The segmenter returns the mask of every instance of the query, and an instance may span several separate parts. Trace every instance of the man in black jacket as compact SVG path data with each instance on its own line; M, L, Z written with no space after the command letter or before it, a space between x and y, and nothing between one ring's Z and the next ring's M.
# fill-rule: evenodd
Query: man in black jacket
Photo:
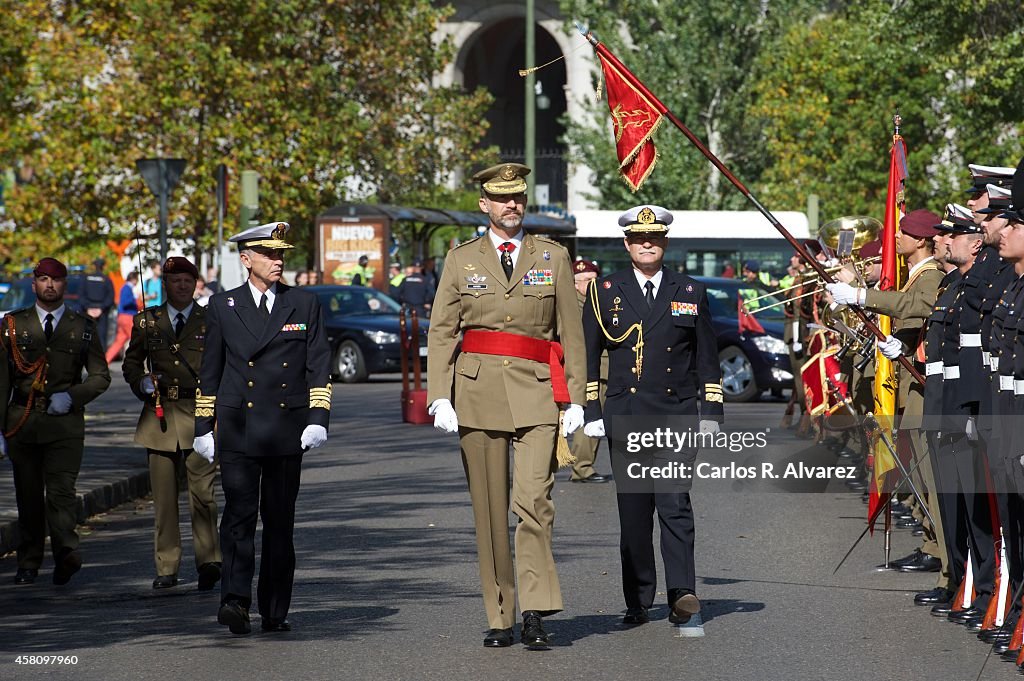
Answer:
M196 403L195 452L209 459L214 451L214 424L217 428L216 447L220 457L225 503L220 530L223 558L222 603L217 620L236 634L250 633L251 582L255 571L255 534L258 512L263 522L263 547L257 597L264 631L290 631L286 616L290 605L295 563L293 527L303 451L321 446L326 440L331 396L329 347L319 301L313 293L279 284L283 269L283 250L293 247L284 240L288 223L269 223L237 234L229 240L238 243L241 261L248 271L248 280L237 288L212 296L207 311L206 343Z

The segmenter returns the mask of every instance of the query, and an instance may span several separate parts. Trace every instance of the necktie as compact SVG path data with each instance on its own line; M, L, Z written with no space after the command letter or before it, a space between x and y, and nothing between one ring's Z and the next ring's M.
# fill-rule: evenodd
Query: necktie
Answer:
M266 294L267 293L263 293L259 305L259 310L264 319L269 319L270 313L268 306L268 298Z
M651 281L647 281L645 285L646 292L645 299L649 309L652 309L654 304L654 286Z
M53 332L53 322L54 318L53 315L48 313L45 317L44 333L47 341L51 339Z
M502 252L501 263L507 279L511 281L513 269L513 263L511 255L514 251L516 247L514 243L510 242L504 242L499 246L499 250Z
M176 337L180 337L182 332L185 325L185 318L182 312L178 312L176 316L175 331Z

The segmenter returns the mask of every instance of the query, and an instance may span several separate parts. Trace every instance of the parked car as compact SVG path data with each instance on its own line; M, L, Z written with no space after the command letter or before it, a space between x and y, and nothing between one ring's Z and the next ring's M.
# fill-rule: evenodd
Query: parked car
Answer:
M35 304L36 298L33 287L33 278L29 275L10 284L9 288L0 297L0 318L12 311L31 306ZM67 306L79 312L83 311L79 299L85 280L85 274L80 271L70 271L68 276L64 299Z
M332 376L345 384L365 381L370 374L400 371L400 335L399 315L401 307L394 299L372 288L346 285L317 285L304 288L316 294L322 305L332 356ZM420 320L420 335L413 357L425 370L428 321Z
M788 347L783 340L785 316L781 305L757 314L756 318L765 330L765 334L749 332L739 334L737 291L750 286L741 280L698 276L693 277L706 285L715 330L717 334L724 398L730 402L744 402L757 399L765 389L776 392L793 387L793 375L789 360ZM761 301L761 308L777 302L777 298L768 298Z

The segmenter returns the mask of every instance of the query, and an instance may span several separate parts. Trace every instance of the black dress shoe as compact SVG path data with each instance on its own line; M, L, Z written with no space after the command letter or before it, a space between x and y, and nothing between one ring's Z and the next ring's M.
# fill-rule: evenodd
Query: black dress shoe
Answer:
M915 549L912 553L908 555L890 562L890 565L897 568L904 565L916 562L925 554L919 549Z
M694 594L684 593L676 599L670 605L670 610L669 621L673 624L685 624L692 616L700 611L700 603L698 599Z
M1020 653L1020 648L1010 649L1007 644L1007 649L1003 652L999 654L1005 659L1012 661L1016 660ZM995 646L994 649L995 652Z
M950 602L937 604L932 607L930 611L933 616L946 618L952 612L952 599Z
M176 575L159 575L153 580L152 588L156 590L172 588L178 585L178 580Z
M980 633L983 629L984 616L973 618L967 620L961 623L970 631L976 633Z
M545 648L549 646L549 637L543 627L543 623L540 614L536 611L527 611L523 613L523 625L521 635L521 640L524 645L531 648Z
M957 623L964 624L969 621L980 617L984 617L985 609L976 607L972 604L969 608L956 610L952 610L947 617L949 620Z
M993 645L998 644L1008 644L1013 632L1013 627L998 626L987 629L983 629L977 634L980 641Z
M30 568L19 568L14 578L14 583L17 585L29 585L34 583L38 575L38 570Z
M941 560L936 557L922 553L920 558L915 562L910 563L899 566L898 570L902 572L938 572L941 568Z
M585 478L571 479L571 482L578 483L606 483L612 480L612 476L594 473Z
M228 600L222 604L218 613L218 623L229 627L231 633L239 635L247 634L251 633L251 627L248 609L236 600Z
M922 526L921 521L916 518L912 517L911 518L898 520L895 524L897 529L915 529Z
M80 556L77 551L69 550L65 550L58 561L53 573L53 583L56 585L64 585L68 583L73 575L81 569L82 565L82 561Z
M648 623L650 620L648 608L641 606L628 608L624 617L623 618L623 624L628 625L640 625Z
M920 537L924 536L924 529L921 525L911 530L911 537Z
M513 641L513 628L505 629L490 629L485 636L483 643L484 647L508 647L512 645Z
M197 589L201 591L207 591L212 590L221 577L221 564L217 562L212 562L201 565L198 569L198 580Z
M938 587L929 591L915 594L914 601L915 605L927 605L944 604L949 603L953 596L953 592L946 588Z
M261 624L261 629L265 632L288 632L292 630L290 623L286 619L282 619L263 617Z

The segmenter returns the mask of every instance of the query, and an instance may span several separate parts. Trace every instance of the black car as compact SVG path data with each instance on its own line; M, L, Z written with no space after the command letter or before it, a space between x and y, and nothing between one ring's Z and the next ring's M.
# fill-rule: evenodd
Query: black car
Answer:
M399 313L402 307L390 297L372 288L346 285L318 285L305 288L318 296L322 306L332 354L332 376L345 384L365 381L370 374L400 371L400 336ZM425 369L428 321L420 320L420 339L413 355Z
M744 281L735 279L694 276L706 286L715 329L717 334L723 391L726 401L743 402L756 399L765 389L777 393L784 389L793 387L793 372L789 360L788 347L783 340L785 317L781 304L754 315L767 333L739 332L737 291L751 287ZM766 298L760 301L762 309L776 302L777 298Z

